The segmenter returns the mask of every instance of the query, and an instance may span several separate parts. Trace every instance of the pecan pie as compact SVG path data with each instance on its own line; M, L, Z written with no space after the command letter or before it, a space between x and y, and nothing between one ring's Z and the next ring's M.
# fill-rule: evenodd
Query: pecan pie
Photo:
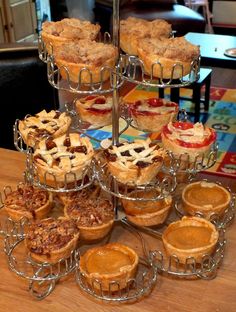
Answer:
M45 190L40 189L26 184L20 183L16 190L11 192L7 194L4 202L4 206L5 210L11 219L18 222L21 218L33 219L37 220L46 217L51 210L52 206L52 194Z
M128 220L135 224L143 226L150 226L162 224L166 219L170 210L172 202L172 198L170 195L162 199L158 199L154 200L156 198L160 195L160 191L156 189L150 189L148 190L136 190L129 193L129 197L138 199L134 200L122 199L122 204Z
M139 258L136 252L131 248L125 245L118 243L110 243L105 245L97 247L92 248L88 250L81 256L79 266L80 271L87 280L88 283L94 288L99 290L108 291L117 291L126 287L130 279L134 278L136 273L138 264Z
M171 121L175 120L178 113L178 104L164 99L158 98L149 98L147 99L139 100L134 103L130 105L130 113L136 127L140 129L140 130L144 130L152 132L157 132L161 131L162 127L167 124Z
M213 214L222 215L229 206L231 200L231 196L229 191L225 187L221 186L214 182L202 181L198 181L189 184L184 187L182 194L182 203L184 211L191 215L195 215L198 213L202 214L204 217L209 218Z
M172 152L178 157L179 156L185 154L188 156L190 161L195 161L195 159L204 155L207 155L211 149L211 147L216 140L216 133L213 129L206 126L199 122L194 124L190 122L179 122L170 122L165 126L163 127L161 136L163 145L164 148Z
M165 150L161 148L156 144L152 143L150 139L145 140L134 140L134 142L126 142L122 143L117 146L114 145L104 151L105 157L107 160L107 164L108 170L119 182L131 185L139 185L146 184L152 181L155 177L163 164L163 160L166 154Z
M61 75L63 79L78 83L88 84L101 82L105 81L110 78L115 65L118 54L117 48L113 45L104 43L86 40L81 40L78 42L70 42L61 45L59 50L55 51L55 62L59 69Z
M194 45L189 42L183 37L174 37L176 38L162 39L145 38L139 40L138 55L143 62L146 73L155 77L166 79L172 78L173 79L177 79L186 75L191 72L191 65L193 61L198 59L200 54L199 46Z
M38 262L57 263L61 259L65 259L70 256L72 251L76 248L79 236L79 231L75 224L73 220L59 219L48 218L36 222L29 225L26 231L25 244L30 253L32 259Z
M22 120L19 121L19 130L22 137L25 143L29 146L34 147L41 139L49 137L55 138L66 133L69 128L71 123L71 119L65 112L61 112L53 110L47 113L45 109L34 116L27 116Z
M114 221L114 210L113 206L109 200L99 197L95 199L87 198L78 198L78 197L66 205L65 205L64 209L64 213L66 217L73 219L76 223L80 231L80 237L85 240L93 240L103 238L111 229L113 225Z
M176 255L181 263L185 263L188 257L193 257L197 262L201 262L204 255L208 254L209 256L213 253L219 237L219 234L214 225L210 222L202 218L196 217L183 217L182 219L172 223L167 227L163 233L162 238L165 249L168 255Z
M59 44L69 41L77 41L82 39L86 39L95 40L97 37L101 27L97 24L92 24L91 22L82 20L75 18L65 18L57 22L51 21L45 21L42 25L42 34L41 32L42 39L48 51L51 53L61 45Z
M161 19L157 19L152 21L148 21L140 18L133 17L129 17L125 20L121 20L120 25L120 45L122 50L127 53L131 55L137 55L137 51L138 43L141 38L162 38L162 37L166 38L170 37L172 29L171 25L166 21Z
M69 183L77 181L83 178L87 169L90 165L94 152L91 142L87 137L82 137L77 133L69 133L68 135L64 135L54 139L49 138L41 141L38 146L33 155L33 157L36 173L42 183L52 186L65 186L65 183Z

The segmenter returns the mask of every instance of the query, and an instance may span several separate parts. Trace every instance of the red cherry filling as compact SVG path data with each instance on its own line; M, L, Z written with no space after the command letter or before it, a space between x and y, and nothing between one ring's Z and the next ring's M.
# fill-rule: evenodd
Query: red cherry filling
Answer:
M174 121L173 126L178 129L185 130L193 128L194 124L193 124L189 122L183 122L177 121L179 122L175 122Z
M155 98L151 98L146 100L149 105L149 106L156 107L160 107L164 105L163 100L164 99Z

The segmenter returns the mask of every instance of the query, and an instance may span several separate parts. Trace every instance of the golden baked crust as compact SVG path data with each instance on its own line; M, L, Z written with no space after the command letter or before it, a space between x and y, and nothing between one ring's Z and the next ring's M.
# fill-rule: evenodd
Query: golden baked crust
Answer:
M199 58L200 52L199 46L194 45L189 42L183 37L174 37L176 38L162 39L158 39L148 38L140 39L138 49L138 56L143 62L146 73L155 77L166 79L177 79L186 75L190 73L191 69L191 62ZM162 65L156 64L158 62Z
M77 41L83 39L95 40L100 32L100 26L97 24L92 24L91 22L82 20L75 18L66 18L55 22L51 21L47 21L42 24L42 34L41 32L42 39L49 53L53 53L63 43L70 41Z
M195 215L198 213L202 214L206 218L210 218L212 214L222 215L229 206L231 200L231 196L229 191L225 187L221 186L214 182L202 181L198 181L189 184L184 187L182 194L182 203L184 211L191 215Z
M76 83L80 82L85 84L96 83L107 80L111 75L111 73L115 65L118 55L117 48L111 44L104 44L104 43L87 40L81 40L78 42L70 42L61 45L59 50L55 51L55 62L59 68L61 76L66 80L69 80Z
M24 141L28 146L35 147L40 140L49 137L55 138L64 134L68 131L71 123L71 118L65 112L61 112L53 110L49 112L43 110L33 116L27 116L22 120L19 121L19 131Z
M25 243L26 247L29 251L32 258L33 259L38 262L57 263L62 259L66 259L70 256L72 251L76 248L79 236L79 231L75 224L72 220L60 219L47 218L29 225L26 231Z
M100 239L107 235L111 229L113 225L114 221L114 209L112 204L109 200L99 197L95 199L87 198L76 198L64 207L64 213L66 217L75 220L76 224L80 231L80 238L86 240L95 240Z
M53 199L52 194L45 190L40 189L33 186L27 185L22 183L18 185L16 190L11 192L7 194L4 202L4 206L5 210L10 218L14 221L19 221L23 218L26 218L30 220L34 219L35 220L41 219L46 217L51 210L52 206Z
M136 190L129 193L129 197L134 198L141 198L147 200L134 200L122 199L122 204L128 220L135 224L142 226L150 226L162 224L166 219L170 210L172 202L172 198L170 195L165 198L158 200L150 200L156 198L160 195L160 191L156 189L150 189L148 190Z
M176 119L178 112L178 104L164 99L158 98L149 98L147 99L139 100L129 106L131 116L134 122L134 125L139 129L146 131L155 132L159 132L162 130L163 126Z
M134 142L126 142L122 143L117 146L114 145L104 151L105 156L107 160L107 164L108 170L119 182L124 183L130 185L138 185L147 184L153 180L158 172L162 166L164 157L165 157L166 153L164 149L160 148L157 144L153 144L149 138L145 140L134 140Z
M92 248L88 250L81 256L79 266L80 271L86 279L89 284L96 289L106 291L117 291L126 287L129 280L135 276L139 259L138 255L134 250L127 246L119 243L110 243L105 245L97 247Z
M209 255L213 253L219 237L219 234L214 225L210 222L202 218L196 217L183 217L182 219L171 223L165 230L162 235L162 239L166 252L169 256L176 255L181 263L185 263L188 257L193 257L197 263L202 261L202 257L207 254Z
M121 20L120 25L120 45L122 50L127 53L131 55L137 55L138 41L139 43L140 38L162 38L162 37L166 38L170 37L172 29L170 24L164 20L158 19L152 21L148 21L140 18L133 17L129 17L125 20Z
M33 155L33 159L36 171L40 181L45 184L54 187L63 186L67 183L75 182L83 178L87 169L90 165L94 152L91 142L87 137L82 137L77 133L69 133L68 135L64 135L54 139L41 140Z
M162 142L165 149L171 151L177 158L182 155L186 154L186 160L193 162L198 159L199 160L203 155L207 155L210 151L213 144L216 140L216 132L212 129L203 124L198 122L194 124L190 122L171 122L163 127L161 135ZM181 158L184 160L184 157Z

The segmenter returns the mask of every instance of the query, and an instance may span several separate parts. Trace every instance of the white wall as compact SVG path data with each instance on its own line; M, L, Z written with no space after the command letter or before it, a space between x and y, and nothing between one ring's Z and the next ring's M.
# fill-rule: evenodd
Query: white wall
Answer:
M224 24L229 25L231 24L236 26L236 1L213 1L213 24Z

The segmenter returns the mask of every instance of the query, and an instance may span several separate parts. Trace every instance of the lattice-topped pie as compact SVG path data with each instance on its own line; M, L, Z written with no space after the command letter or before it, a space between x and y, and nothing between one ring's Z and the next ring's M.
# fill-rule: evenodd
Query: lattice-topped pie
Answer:
M117 146L114 145L106 150L105 151L105 156L107 160L107 164L109 172L120 182L125 184L138 185L146 184L152 181L155 177L163 164L163 160L166 154L165 150L161 148L156 144L152 143L150 139L145 140L134 140L134 142L126 142L122 143Z
M195 161L196 157L200 157L203 155L207 155L211 149L211 147L216 140L216 133L213 129L206 126L199 122L194 124L190 122L170 122L165 126L163 127L161 136L162 138L163 147L171 152L178 157L179 156L185 154L188 156L190 161Z
M229 206L231 199L230 193L227 189L220 185L214 182L202 181L198 181L189 184L184 187L182 194L182 203L184 211L191 215L195 215L199 213L205 217L209 218L214 214L221 216Z
M186 75L191 72L191 63L199 58L200 52L199 46L194 45L189 42L183 37L174 37L176 38L162 39L145 38L139 40L138 55L143 62L146 73L155 77L166 79L172 78L173 79L177 79ZM161 67L159 64L156 63L161 63Z
M147 99L139 100L134 103L130 105L130 113L136 127L142 130L153 132L157 132L161 131L163 126L169 122L175 120L178 113L178 104L164 99L158 98L149 98Z
M38 262L57 263L61 259L65 259L70 256L72 251L76 248L79 236L79 231L75 224L73 220L48 218L36 222L29 225L26 231L25 244L30 253L32 259Z
M55 53L55 61L60 71L61 76L66 80L69 80L76 83L88 83L88 84L101 82L105 81L110 78L118 56L117 48L111 44L107 44L90 40L84 40L84 39L77 42L69 42L60 46L60 48Z
M68 135L64 135L54 139L48 139L40 141L38 147L33 154L33 158L37 174L41 182L48 185L55 186L65 185L67 183L75 182L83 178L87 169L90 165L94 152L91 142L87 137L82 137L77 133L69 133Z
M182 219L171 223L165 230L163 233L162 238L165 249L168 255L176 255L181 263L185 263L188 257L192 257L198 262L202 262L203 256L208 254L209 256L213 253L219 237L219 234L216 228L211 222L199 217L183 217Z
M138 43L141 38L162 38L162 37L166 38L170 37L172 29L171 25L166 21L161 19L157 19L152 21L148 21L140 18L133 17L129 17L125 20L121 20L120 25L120 41L121 49L125 52L131 55L137 55L137 51Z
M72 201L67 204L64 208L64 212L65 216L75 221L80 231L80 238L87 240L94 240L103 238L111 229L114 222L114 209L112 203L107 199L100 197L96 198L81 198L77 197Z
M39 141L45 138L50 137L55 138L66 133L69 128L71 123L71 119L65 112L61 112L53 110L49 112L44 110L33 116L27 116L22 120L19 121L19 130L22 137L24 141L28 146L35 147Z
M15 221L18 221L23 218L32 219L38 220L46 217L51 210L52 206L52 194L45 190L40 189L26 184L20 183L16 190L11 192L7 194L4 202L4 206L5 210L11 219Z
M123 244L117 243L110 243L105 245L89 249L81 256L79 266L80 271L90 285L96 290L96 289L104 291L117 291L126 287L130 279L134 278L136 273L139 259L138 254L131 248Z
M97 24L95 25L88 21L82 20L75 18L65 18L57 22L51 21L47 21L42 24L42 32L41 34L43 41L46 45L47 50L51 53L52 52L59 47L61 43L64 43L68 41L77 41L82 39L86 39L95 40L97 37L101 27Z

